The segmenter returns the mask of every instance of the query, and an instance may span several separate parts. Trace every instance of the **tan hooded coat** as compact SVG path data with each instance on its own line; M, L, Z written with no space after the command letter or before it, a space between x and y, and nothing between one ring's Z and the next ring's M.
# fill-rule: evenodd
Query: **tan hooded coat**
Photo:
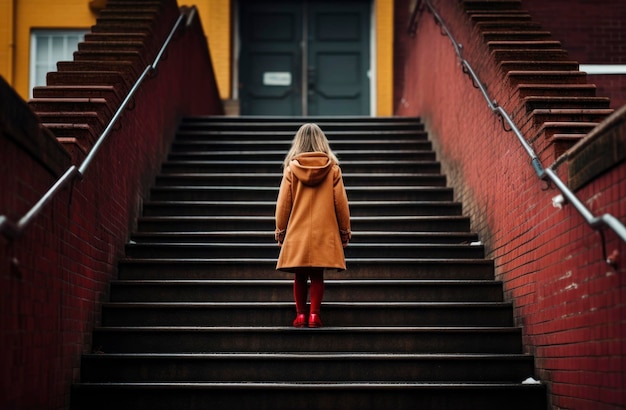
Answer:
M330 160L327 154L319 152L311 152L298 155L284 171L276 207L276 240L282 245L276 269L290 272L294 272L303 267L318 267L345 270L346 266L343 248L351 238L349 206L340 168Z

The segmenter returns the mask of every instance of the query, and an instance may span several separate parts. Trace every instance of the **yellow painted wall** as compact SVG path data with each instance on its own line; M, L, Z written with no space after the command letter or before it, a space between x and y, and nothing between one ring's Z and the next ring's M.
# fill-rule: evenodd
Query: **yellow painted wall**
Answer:
M231 32L231 0L187 0L189 4L197 7L209 45L212 61L221 98L226 99L231 98L231 68L232 62L231 53L232 49Z
M376 105L377 116L389 116L393 114L393 10L393 0L375 0L375 6L376 44L376 92L377 96Z
M0 75L8 82L12 85L13 79L13 27L13 0L0 0Z

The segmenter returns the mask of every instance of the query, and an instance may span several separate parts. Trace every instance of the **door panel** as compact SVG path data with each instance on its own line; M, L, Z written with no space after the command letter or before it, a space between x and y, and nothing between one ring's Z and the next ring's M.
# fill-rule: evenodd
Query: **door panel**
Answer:
M293 83L293 69L297 64L292 53L255 52L250 54L250 61L249 72L253 80L247 87L247 98L250 111L257 115L299 115L298 109L300 92Z
M244 115L302 115L301 64L302 13L300 2L276 2L242 1L240 10L241 44L241 55L239 63L241 111Z
M308 80L308 103L310 115L369 115L369 79L367 75L369 68L369 17L369 2L357 1L332 2L328 1L311 1L309 5L309 47L308 52L309 72L314 72L314 78Z
M240 96L243 115L369 115L370 99L368 71L370 63L369 49L370 25L370 13L369 0L345 0L340 2L323 0L279 1L245 0L241 2L241 23ZM303 92L307 98L303 105Z

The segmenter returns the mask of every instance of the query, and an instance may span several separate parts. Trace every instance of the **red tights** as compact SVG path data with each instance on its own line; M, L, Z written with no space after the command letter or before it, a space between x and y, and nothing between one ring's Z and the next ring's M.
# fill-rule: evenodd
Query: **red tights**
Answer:
M324 292L324 288L323 269L310 269L312 270L299 272L295 274L294 285L294 297L296 305L297 314L307 314L306 304L307 305L307 284L309 277L311 282L310 289L310 298L311 302L310 313L319 315Z

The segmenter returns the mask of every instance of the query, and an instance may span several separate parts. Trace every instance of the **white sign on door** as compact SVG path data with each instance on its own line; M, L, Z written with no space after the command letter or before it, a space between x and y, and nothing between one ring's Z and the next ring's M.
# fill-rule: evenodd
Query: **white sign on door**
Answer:
M290 72L263 72L263 85L270 86L290 86L292 81L291 74Z

